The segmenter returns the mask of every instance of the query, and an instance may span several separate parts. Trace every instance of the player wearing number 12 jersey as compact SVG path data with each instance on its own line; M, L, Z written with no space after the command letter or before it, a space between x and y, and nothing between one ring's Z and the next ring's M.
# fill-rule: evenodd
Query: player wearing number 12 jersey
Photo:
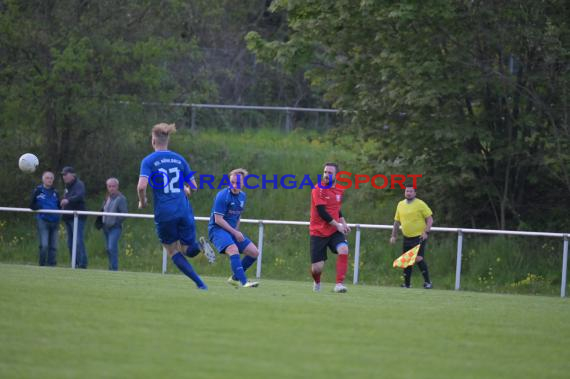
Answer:
M173 263L187 276L194 281L199 289L206 290L207 287L181 252L185 252L192 257L200 251L195 235L195 222L192 208L185 195L191 193L190 183L196 189L194 178L189 166L185 159L178 153L168 150L169 135L177 131L174 124L161 123L154 126L152 130L152 145L155 151L142 160L138 185L139 209L147 206L146 190L149 183L152 188L154 200L154 217L156 229L159 239L171 258Z

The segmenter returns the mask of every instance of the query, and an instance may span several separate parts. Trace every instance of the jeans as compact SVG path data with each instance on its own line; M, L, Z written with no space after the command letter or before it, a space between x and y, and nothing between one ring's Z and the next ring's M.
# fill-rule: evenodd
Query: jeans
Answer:
M109 270L114 271L118 271L118 242L120 238L122 231L122 225L115 225L109 228L105 227L104 226L103 231L105 236L106 244L106 250L108 255L109 261Z
M88 263L87 252L85 248L84 241L84 226L86 221L85 217L78 217L77 239L76 260L76 268L81 268L86 269ZM65 223L67 234L67 242L69 250L70 256L72 256L73 230L74 219L73 218L69 219L65 219Z
M37 218L37 226L39 238L39 266L56 266L57 262L56 255L57 255L58 237L58 233L59 221L53 222L46 221L40 218Z

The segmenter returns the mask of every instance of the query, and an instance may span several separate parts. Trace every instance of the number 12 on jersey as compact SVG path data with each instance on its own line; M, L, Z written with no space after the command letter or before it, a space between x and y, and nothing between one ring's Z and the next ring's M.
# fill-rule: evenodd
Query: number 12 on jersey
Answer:
M173 167L167 170L163 168L157 169L163 174L167 181L167 185L164 186L164 194L171 193L179 193L181 189L178 185L180 178L180 171L178 167ZM174 174L173 178L170 174Z

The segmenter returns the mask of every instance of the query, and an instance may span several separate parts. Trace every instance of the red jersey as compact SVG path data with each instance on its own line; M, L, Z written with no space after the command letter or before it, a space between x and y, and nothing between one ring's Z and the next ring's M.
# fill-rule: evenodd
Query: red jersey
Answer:
M317 185L312 190L311 197L310 230L310 236L329 237L337 231L337 228L330 224L320 217L316 207L319 205L325 205L325 210L329 213L332 218L338 222L340 218L339 214L340 212L344 189L334 187L328 188L321 188Z

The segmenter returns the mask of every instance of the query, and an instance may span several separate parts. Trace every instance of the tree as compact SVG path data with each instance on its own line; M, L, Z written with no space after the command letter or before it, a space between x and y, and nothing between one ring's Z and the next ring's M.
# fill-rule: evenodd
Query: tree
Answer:
M181 59L199 59L199 54L192 40L182 40L179 36L181 26L162 21L169 14L175 14L181 3L152 1L127 1L123 2L78 0L56 1L52 0L26 1L7 0L0 3L0 120L3 141L8 143L2 154L2 162L15 162L19 153L29 151L37 152L42 161L42 168L60 169L63 165L75 164L85 176L101 183L105 176L117 171L117 166L123 164L132 169L132 153L141 137L136 131L135 116L130 122L117 116L141 111L140 107L125 108L120 102L167 101L175 99L184 92L171 73L171 66ZM12 187L15 175L15 164L6 167L2 188ZM198 92L206 86L197 81L191 91ZM9 200L17 196L6 191Z
M287 12L290 33L284 41L267 41L254 32L247 36L249 46L261 60L277 62L290 69L304 66L306 77L337 107L348 111L352 132L360 142L357 148L363 153L362 168L373 173L423 173L420 185L437 210L439 220L473 226L524 227L532 220L543 228L545 220L558 228L568 226L567 217L560 210L570 207L568 196L561 201L557 188L569 190L570 136L568 125L569 29L564 4L558 1L539 1L490 2L457 0L449 2L433 1L359 1L312 1L278 0L272 4L273 11Z

